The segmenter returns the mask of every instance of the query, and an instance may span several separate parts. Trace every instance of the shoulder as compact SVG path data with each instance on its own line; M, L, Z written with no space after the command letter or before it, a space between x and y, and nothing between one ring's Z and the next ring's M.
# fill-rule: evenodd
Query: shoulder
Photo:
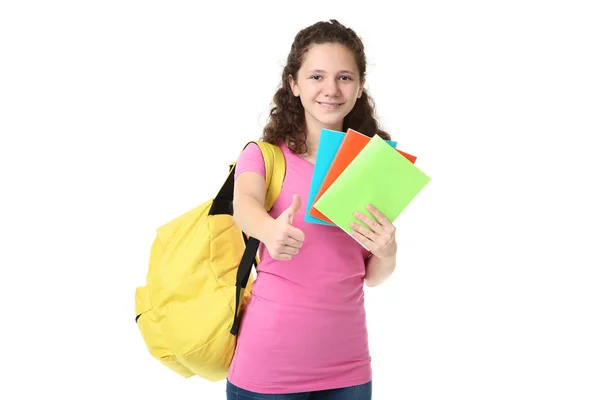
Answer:
M235 179L242 173L248 171L256 172L265 177L265 165L263 154L258 144L254 142L249 142L240 154L236 162ZM284 144L274 145L281 149L285 155L287 149Z

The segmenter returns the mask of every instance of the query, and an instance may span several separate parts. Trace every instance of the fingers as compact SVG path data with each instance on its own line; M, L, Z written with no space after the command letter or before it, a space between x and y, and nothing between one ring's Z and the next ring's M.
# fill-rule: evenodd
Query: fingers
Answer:
M393 227L393 225L389 219L380 211L377 208L370 204L368 204L366 208L376 219L378 223L382 226L387 227Z
M353 216L362 222L366 225L374 232L381 232L382 228L382 226L371 218L359 212L356 212ZM362 225L354 223L356 225L362 227Z
M274 255L272 257L277 260L290 260L299 253L300 249L299 248L290 246L283 245L276 248Z
M369 227L372 231L382 235L395 232L395 227L389 219L380 211L372 205L367 205L367 210L373 215L374 219L359 212L354 213L355 217Z
M394 240L396 228L385 215L372 205L368 205L367 209L375 219L374 219L359 212L354 213L355 218L363 223L363 225L353 221L350 225L353 230L352 235L372 251L374 251L380 248L384 248Z
M351 228L356 232L369 241L375 241L378 235L374 232L355 222L351 222Z
M288 261L290 260L299 253L300 249L299 247L295 247L286 245L280 245L282 246L278 246L275 250L275 254L272 257L276 260Z
M291 212L293 217L300 209L301 207L301 200L299 195L295 194L293 196L292 204L289 209Z
M291 227L282 232L282 233L277 239L277 244L280 248L288 246L297 249L301 248L304 240L304 233L299 229Z
M289 224L293 224L293 221L296 214L297 214L301 207L301 200L299 195L295 194L294 193L292 203L284 212L286 215L286 219Z
M356 230L351 231L353 237L363 244L370 252L374 246L374 242L360 232ZM354 224L356 223L351 223Z
M300 249L299 247L288 246L284 246L281 252L283 254L289 255L292 256L296 255L299 253Z
M290 226L290 227L281 232L276 239L272 254L273 259L283 261L289 261L298 254L303 244L304 238L304 234L300 229Z
M282 245L297 249L299 249L302 247L303 243L303 241L298 240L291 237L288 237L284 244Z
M291 239L294 241L300 242L300 245L305 239L305 235L303 231L298 228L291 226L286 229L284 233Z

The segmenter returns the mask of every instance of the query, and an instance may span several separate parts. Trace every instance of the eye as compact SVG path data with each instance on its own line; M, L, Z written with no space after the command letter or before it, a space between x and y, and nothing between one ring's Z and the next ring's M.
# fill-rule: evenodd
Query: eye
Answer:
M322 77L318 75L313 75L308 79L314 80L318 80Z
M350 81L353 79L349 76L343 75L345 76L341 76L340 79L343 81Z

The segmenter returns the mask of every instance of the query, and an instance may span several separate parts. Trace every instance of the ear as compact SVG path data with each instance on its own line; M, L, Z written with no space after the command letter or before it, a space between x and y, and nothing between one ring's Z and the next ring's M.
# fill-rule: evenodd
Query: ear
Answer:
M361 84L359 89L357 98L360 98L362 96L365 83L365 82L364 80L362 84Z
M288 82L290 86L292 92L295 97L298 97L299 95L299 91L297 83L294 80L291 74L288 77Z

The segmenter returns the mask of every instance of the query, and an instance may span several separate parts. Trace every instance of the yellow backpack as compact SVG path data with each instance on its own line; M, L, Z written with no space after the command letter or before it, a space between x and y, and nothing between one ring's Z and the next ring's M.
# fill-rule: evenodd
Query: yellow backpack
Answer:
M229 175L215 198L209 200L157 229L157 235L151 247L149 265L145 286L137 288L135 292L136 321L150 354L172 370L186 378L196 375L212 382L225 379L234 352L241 314L249 300L253 281L251 270L259 261L256 255L259 243L255 238L247 237L234 222L232 205L235 167L235 162L230 165ZM260 141L256 141L262 152L265 163L267 188L265 209L270 210L280 192L285 172L285 159L279 147Z

